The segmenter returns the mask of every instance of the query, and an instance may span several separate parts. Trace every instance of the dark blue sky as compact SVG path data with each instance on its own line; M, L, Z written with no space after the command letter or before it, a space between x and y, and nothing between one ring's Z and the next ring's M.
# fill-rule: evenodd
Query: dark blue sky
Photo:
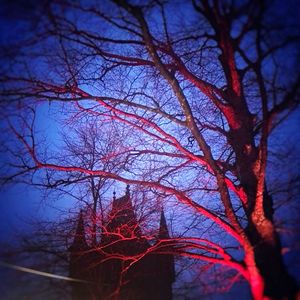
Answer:
M0 241L9 242L14 241L14 233L20 229L26 231L30 230L26 220L33 218L54 218L57 212L56 208L49 206L43 201L43 195L38 189L22 184L11 184L4 187L0 190ZM28 24L28 26L34 28L36 23L33 17L37 16L36 1L20 1L4 1L0 14L3 18L0 22L2 29L0 36L0 41L5 41L9 39L12 33L18 40L18 31L22 31L23 24ZM298 110L275 131L276 137L270 141L270 149L279 147L283 145L292 145L293 149L293 155L297 156L290 164L282 166L283 170L272 170L272 176L277 176L282 173L284 168L291 170L294 176L299 176L300 163L300 158L298 153L300 153L300 115ZM46 130L49 138L53 138L57 141L59 127L50 112L48 104L42 107L38 116L37 125L39 129ZM287 256L289 264L295 264L291 268L292 272L296 275L300 269L299 254L292 253ZM282 8L287 9L286 5L291 7L295 7L296 0L285 2L278 2L273 9L280 11ZM61 199L55 204L59 207L65 208L72 207L73 203L68 199ZM278 213L279 217L290 221L289 210L284 208L282 213ZM290 19L296 20L292 16L297 13L294 9L288 10ZM289 237L296 242L300 248L298 236L293 235ZM297 214L293 210L290 217L297 219ZM298 198L298 203L292 207L300 208L300 199ZM1 162L5 162L7 157L5 155L1 157ZM2 129L6 124L0 123ZM221 299L226 299L224 295Z

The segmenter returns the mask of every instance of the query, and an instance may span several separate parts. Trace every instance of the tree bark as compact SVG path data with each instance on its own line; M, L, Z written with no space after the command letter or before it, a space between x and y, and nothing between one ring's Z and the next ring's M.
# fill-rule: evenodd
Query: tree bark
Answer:
M273 216L272 197L265 191L264 198L264 216L262 217L252 218L252 222L250 222L247 231L247 235L253 247L255 256L255 262L264 280L264 295L273 300L279 300L286 299L291 300L296 299L298 290L296 280L289 275L286 269L281 252L282 248L281 242L278 234L276 231L273 220Z

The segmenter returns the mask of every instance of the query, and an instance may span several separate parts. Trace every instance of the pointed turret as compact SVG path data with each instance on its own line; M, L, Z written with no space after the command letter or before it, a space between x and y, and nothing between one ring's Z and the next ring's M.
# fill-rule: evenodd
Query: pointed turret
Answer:
M84 222L83 213L81 209L79 216L77 224L77 226L73 242L69 249L69 251L77 251L84 250L88 248L88 244L87 244L85 236Z
M156 259L157 267L156 265L157 270L157 274L161 274L157 276L158 283L158 288L160 291L161 298L158 299L172 300L172 284L175 280L175 274L174 255L167 252L172 252L173 248L169 243L168 239L170 239L169 233L166 220L163 209L161 211L159 231L158 232L158 242L161 240L167 240L162 242L160 248L162 252L166 252L166 254L158 254Z
M160 224L158 236L159 239L165 239L170 238L166 221L163 209L161 210L160 223Z
M69 249L70 254L69 267L69 276L76 279L85 280L89 281L90 279L89 271L86 267L90 264L90 260L88 256L88 251L89 247L86 240L85 235L84 223L84 219L82 209L79 214L76 230L73 242ZM84 284L76 282L71 282L72 290L72 299L75 300L90 299L88 286Z

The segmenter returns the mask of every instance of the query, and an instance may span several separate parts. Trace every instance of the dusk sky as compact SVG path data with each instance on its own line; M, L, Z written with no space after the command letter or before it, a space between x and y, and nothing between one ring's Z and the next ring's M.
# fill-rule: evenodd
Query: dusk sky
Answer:
M292 85L299 77L299 36L300 20L297 15L298 0L275 1L265 18L266 26L263 31L271 36L261 48L255 44L256 20L249 22L250 34L236 42L240 47L240 53L233 54L233 63L225 49L221 28L220 36L212 34L219 24L210 22L211 15L196 22L199 13L205 15L213 3L198 7L199 11L189 3L178 1L177 8L171 0L166 6L170 8L162 13L164 5L146 5L149 1L129 1L129 6L108 0L89 10L97 1L65 1L1 1L0 10L1 87L0 114L1 142L0 233L0 276L7 277L0 289L9 300L17 299L24 288L22 284L10 295L6 286L13 286L19 271L1 266L1 262L13 262L14 258L7 259L4 247L19 247L22 234L35 241L36 222L45 221L50 223L70 219L81 210L90 211L94 195L89 186L91 178L107 180L98 194L97 213L108 210L115 191L117 198L123 196L126 185L130 183L133 196L146 206L137 213L141 218L149 213L148 228L154 225L162 207L165 211L168 225L175 238L198 238L208 243L185 253L182 257L198 260L196 253L206 261L211 277L209 282L216 282L216 292L207 292L202 299L263 299L255 292L243 261L247 254L242 235L237 234L239 225L255 246L264 244L247 232L250 223L255 219L247 202L254 194L259 195L259 176L255 172L257 188L255 193L246 166L260 150L264 134L281 118L280 124L267 134L268 153L264 184L273 200L274 215L270 218L282 241L281 254L289 272L299 285L300 263L300 200L299 196L300 134L299 84ZM231 267L242 274L228 283L233 288L219 293L220 278L213 278L213 259L222 257L222 252L211 247L210 242L221 245L232 259L219 269L233 279L232 272L225 271ZM195 273L194 265L191 273L183 271L175 285L182 295L184 281L193 276L193 286L188 293L191 300L196 299L204 291L205 281ZM229 21L247 1L234 1L228 10L236 8L236 13L227 15L231 29L227 35L238 35L247 18L251 19L244 10L236 23ZM256 59L259 51L267 51L268 43L284 40L290 36L270 58ZM140 17L132 7L142 3L143 18L149 26L149 38ZM224 175L228 198L232 203L227 208L218 171ZM237 65L237 74L245 79L239 83L244 92L240 94L232 63ZM280 104L290 92L294 97L285 111ZM241 115L235 114L237 99L243 99L242 104L250 110L236 109ZM36 262L34 256L22 262L18 255L17 262L31 268L30 261ZM251 132L248 136L237 133L239 124ZM189 110L182 104L185 97L195 121L190 123ZM6 181L21 166L25 172ZM58 267L57 271L68 277L68 270ZM259 77L256 65L261 64L261 83ZM229 1L219 10L226 15L226 6ZM253 14L257 13L254 5L249 5ZM275 34L265 28L273 25ZM94 153L90 153L94 134ZM231 208L234 212L238 224L230 213ZM245 165L238 161L245 155ZM257 263L264 278L264 268ZM36 275L28 275L30 283Z

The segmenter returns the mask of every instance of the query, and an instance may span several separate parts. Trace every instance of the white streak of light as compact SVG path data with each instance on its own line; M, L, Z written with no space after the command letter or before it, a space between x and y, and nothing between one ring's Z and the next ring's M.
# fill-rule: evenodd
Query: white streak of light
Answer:
M37 275L51 278L69 281L78 282L88 283L87 281L69 277L60 275L58 275L46 272L40 271L34 269L23 267L16 265L3 262L0 261L0 266L1 266L13 269L20 271Z

